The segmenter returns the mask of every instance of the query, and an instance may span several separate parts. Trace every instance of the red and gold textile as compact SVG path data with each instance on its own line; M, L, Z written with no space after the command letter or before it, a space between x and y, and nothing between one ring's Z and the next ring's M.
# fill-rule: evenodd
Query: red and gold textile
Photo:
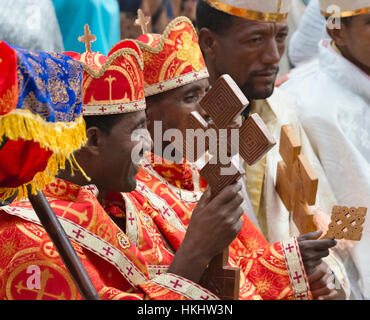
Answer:
M146 108L144 96L143 62L141 52L136 43L132 40L124 40L117 44L112 48L107 57L98 52L87 51L82 54L71 52L63 52L67 55L82 63L84 68L82 84L83 96L83 116L116 114L139 111Z
M73 152L79 149L86 142L85 123L82 118L81 109L82 102L81 95L82 68L81 64L64 55L60 54L31 51L13 46L0 41L0 201L4 201L17 195L19 199L28 197L28 186L35 195L37 190L41 190L53 179L59 168L64 168L66 160L74 161Z
M105 211L94 195L92 186L80 187L56 178L47 188L45 192L50 204L74 246L97 290L102 299L194 299L198 300L218 299L215 295L197 284L176 275L167 273L168 268L183 239L193 210L207 184L200 176L196 167L188 162L183 165L151 164L151 158L146 158L137 176L137 190L128 194L110 193L104 204ZM50 239L39 223L36 215L28 202L18 202L1 208L0 223L0 299L82 299ZM241 282L240 299L310 299L311 295L295 237L286 242L270 245L244 214L242 230L230 247L230 255L229 264L241 268ZM40 278L39 287L35 289L35 277L34 270L39 270Z
M44 192L51 206L66 232L100 296L103 299L198 299L204 298L217 299L214 295L196 284L172 274L163 274L172 258L173 254L161 236L155 224L148 215L140 217L140 243L136 246L109 216L99 203L92 192L96 190L90 186L82 187L55 178L47 187ZM33 300L50 299L81 299L79 292L52 242L41 225L29 202L15 202L8 206L1 207L0 216L0 299L29 299ZM140 207L133 199L135 210ZM115 207L116 215L120 212L119 207Z
M197 34L190 20L185 17L178 17L171 22L166 28L162 35L156 34L143 34L136 40L143 54L144 64L144 74L145 96L149 96L163 92L204 78L208 78L209 76L198 42Z
M138 182L136 190L124 196L126 207L126 231L129 238L140 247L141 243L142 226L148 220L155 223L156 227L161 231L172 248L177 250L185 234L192 212L201 196L207 185L194 165L187 163L183 165L176 164L170 165L162 161L153 162L153 155L145 157L142 167L136 177ZM300 255L299 248L295 237L286 242L270 245L245 214L243 216L243 227L237 238L233 241L229 249L230 255L229 262L230 266L238 266L241 270L240 299L310 299L311 295L307 278ZM162 265L170 264L172 258L163 252L160 256ZM154 245L146 250L153 250ZM118 203L117 197L113 202Z

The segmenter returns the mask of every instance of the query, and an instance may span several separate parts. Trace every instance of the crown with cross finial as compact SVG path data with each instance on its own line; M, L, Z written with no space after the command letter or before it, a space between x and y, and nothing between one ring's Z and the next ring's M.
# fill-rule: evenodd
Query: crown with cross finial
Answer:
M96 115L103 115L116 114L139 111L146 108L144 93L143 70L143 60L141 52L134 40L124 40L115 45L110 51L106 57L99 52L95 52L91 51L91 42L96 40L95 36L91 34L88 25L85 25L85 31L84 35L79 37L79 41L84 42L87 50L82 54L70 52L63 53L82 63L84 68L82 85L83 97L83 116Z
M319 0L321 13L326 17L338 16L343 18L368 13L370 12L370 0L349 0L351 1L345 0Z
M269 22L278 22L286 20L291 7L291 0L202 0L214 8L223 12L249 20Z
M144 75L145 95L146 97L179 87L198 80L209 77L209 76L201 50L199 46L196 31L190 20L186 17L178 17L173 20L165 29L162 35L158 34L146 33L140 36L136 42L139 46L143 54L144 66Z

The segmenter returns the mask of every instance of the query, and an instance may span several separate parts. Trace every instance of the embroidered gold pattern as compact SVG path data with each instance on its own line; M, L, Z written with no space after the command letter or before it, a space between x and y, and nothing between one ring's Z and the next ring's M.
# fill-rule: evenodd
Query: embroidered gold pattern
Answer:
M182 47L178 50L177 54L177 58L183 61L185 61L189 62L196 71L199 72L202 67L202 64L200 63L201 55L201 51L199 45L195 42L193 41L191 36L188 32L184 32L181 37Z

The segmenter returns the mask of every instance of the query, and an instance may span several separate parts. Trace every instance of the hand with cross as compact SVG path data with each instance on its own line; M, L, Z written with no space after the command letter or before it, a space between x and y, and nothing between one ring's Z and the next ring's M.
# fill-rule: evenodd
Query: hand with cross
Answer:
M211 199L211 192L208 188L202 196L193 212L185 237L172 262L168 270L169 273L174 273L197 283L201 283L201 278L203 274L213 257L220 253L224 248L228 247L240 231L242 226L242 220L240 219L243 213L241 206L243 200L239 193L241 189L240 184L233 184L224 188L215 198ZM233 278L229 281L235 281ZM233 285L231 289L233 294ZM239 278L237 278L238 283L239 285Z
M332 239L321 239L317 240L321 235L323 231L317 231L305 234L298 237L298 243L302 259L303 264L307 274L309 276L315 272L317 266L318 266L323 262L322 258L329 256L329 249L333 247L337 244L336 240Z
M258 115L254 114L241 124L237 126L237 120L245 109L249 102L237 85L229 75L223 75L214 84L200 102L201 107L209 117L207 122L198 112L193 111L188 118L183 134L186 138L184 143L173 142L176 149L181 151L185 158L191 162L196 162L207 150L211 160L203 168L200 173L208 182L209 188L194 211L180 252L201 255L203 263L198 266L198 270L204 270L204 261L206 261L207 269L202 275L201 284L213 292L222 299L238 299L239 295L240 269L228 267L228 246L238 234L242 224L241 216L242 212L240 206L243 201L242 196L238 194L240 187L236 183L242 174L240 167L238 154L250 165L256 162L269 150L274 146L275 141ZM231 205L232 210L224 210L222 204L224 200L224 206ZM188 135L190 130L194 131L194 136ZM238 205L233 208L233 203ZM186 269L187 264L183 264ZM190 272L189 268L185 271ZM193 273L189 276L194 277Z
M190 127L195 129L213 130L215 139L209 141L206 148L212 157L199 173L207 180L211 190L211 197L214 198L228 186L236 183L244 172L240 165L239 154L248 165L252 165L264 156L276 143L274 138L270 133L262 120L257 114L253 114L249 117L235 130L235 124L237 119L249 104L248 100L234 81L229 75L225 74L218 79L200 102L201 106L213 121L206 124L198 113L193 112L189 120ZM212 290L222 299L239 299L239 281L240 271L236 268L228 267L228 245L222 253L215 256L211 262L204 276L204 285ZM188 149L190 141L186 141L183 153L189 158L189 153L194 159L203 154L198 150L192 152Z

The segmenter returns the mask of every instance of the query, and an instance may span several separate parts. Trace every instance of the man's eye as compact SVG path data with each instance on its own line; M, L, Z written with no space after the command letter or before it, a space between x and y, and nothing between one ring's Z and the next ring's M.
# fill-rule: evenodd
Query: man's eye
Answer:
M263 38L261 37L255 37L253 38L248 40L248 43L254 44L258 44L262 42L263 40Z
M286 33L282 33L284 34L278 34L276 37L278 40L283 41L287 38L288 34Z
M137 129L146 129L146 123L144 122L139 124L138 124L134 130L132 131L135 131Z
M199 99L199 95L189 95L185 97L185 101L188 102L193 102L198 100Z

